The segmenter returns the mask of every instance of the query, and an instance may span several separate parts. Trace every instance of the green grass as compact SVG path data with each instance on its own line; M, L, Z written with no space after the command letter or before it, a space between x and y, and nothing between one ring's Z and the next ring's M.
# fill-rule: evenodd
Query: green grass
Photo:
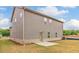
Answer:
M17 53L15 52L21 53L26 52L33 53L31 52L37 53L35 52L42 53L63 53L74 52L72 53L77 52L79 53L79 40L65 40L57 41L58 44L53 46L45 47L34 44L28 44L24 46L22 45L17 44L9 40L0 40L0 52L8 52L12 53L10 52Z
M9 40L0 40L0 46L4 46L15 45L15 43Z

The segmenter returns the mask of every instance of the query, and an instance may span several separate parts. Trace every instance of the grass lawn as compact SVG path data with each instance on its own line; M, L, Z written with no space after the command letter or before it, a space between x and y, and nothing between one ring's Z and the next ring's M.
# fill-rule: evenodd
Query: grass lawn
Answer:
M53 53L64 53L67 52L65 53L72 52L78 52L79 54L79 40L65 40L57 41L58 45L51 46L47 47L40 46L35 44L29 44L24 46L22 45L17 44L9 40L0 40L0 52L13 52L13 53L17 52L21 53L22 52L33 52L44 53L42 52L46 53L50 53L48 52Z

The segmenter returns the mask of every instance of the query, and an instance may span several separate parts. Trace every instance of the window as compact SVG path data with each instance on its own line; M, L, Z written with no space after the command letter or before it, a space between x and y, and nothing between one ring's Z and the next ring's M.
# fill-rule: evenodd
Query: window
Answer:
M49 19L49 23L52 23L52 19Z
M55 34L56 38L57 36L57 31Z
M15 23L17 21L15 17L14 20Z
M44 18L44 22L46 25L47 21L47 18Z
M50 32L48 32L48 38L50 38Z
M40 32L40 41L43 41L43 32Z
M22 15L22 11L20 14L20 17L22 17L23 13Z

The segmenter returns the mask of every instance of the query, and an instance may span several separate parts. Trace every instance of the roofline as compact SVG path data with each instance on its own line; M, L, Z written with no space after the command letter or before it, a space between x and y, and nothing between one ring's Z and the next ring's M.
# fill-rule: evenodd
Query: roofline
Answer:
M24 11L28 11L39 15L45 17L46 17L59 22L64 23L63 21L58 20L54 18L41 13L30 9L28 8L23 7L20 9L24 9ZM14 7L11 19L11 23L13 18L14 15L15 9L17 7Z
M15 8L14 6L11 18L11 23L14 15L14 14L16 6Z
M32 10L28 8L24 8L25 11L27 11L37 14L41 16L46 17L59 22L64 23L64 22L56 19L50 16L48 16L39 12Z

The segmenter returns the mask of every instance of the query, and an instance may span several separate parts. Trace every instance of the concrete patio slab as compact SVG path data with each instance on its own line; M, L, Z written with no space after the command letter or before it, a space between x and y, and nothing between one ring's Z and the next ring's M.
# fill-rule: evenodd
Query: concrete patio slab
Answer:
M42 46L50 46L57 45L59 43L53 42L43 42L39 41L41 42L35 42L35 44Z

